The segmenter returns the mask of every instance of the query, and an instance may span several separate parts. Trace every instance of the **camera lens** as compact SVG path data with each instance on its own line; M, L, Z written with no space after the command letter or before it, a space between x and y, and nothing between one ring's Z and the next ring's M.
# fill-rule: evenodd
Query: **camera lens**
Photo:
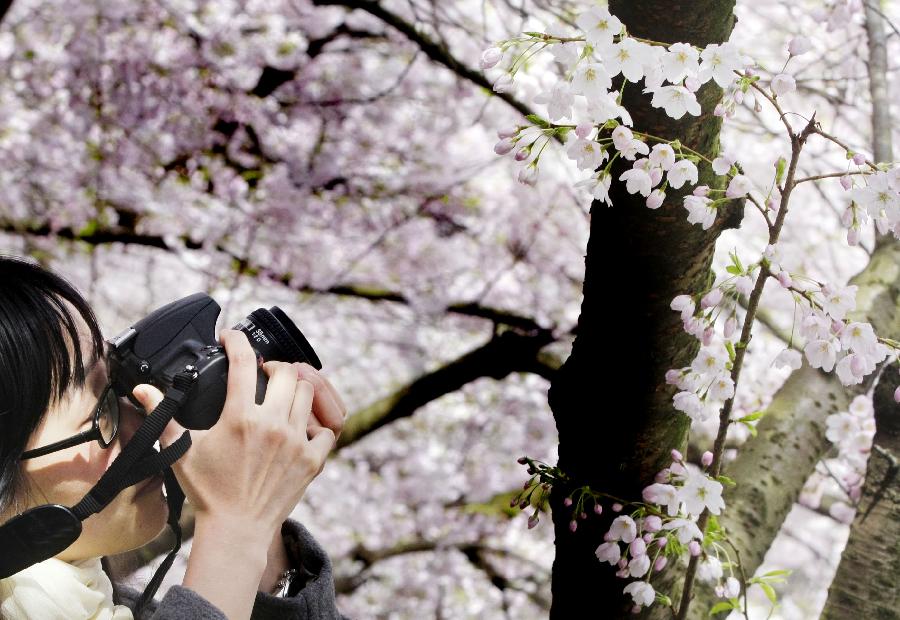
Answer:
M280 308L274 306L269 309L260 308L251 313L233 328L244 332L253 347L257 349L265 361L274 360L288 362L306 362L319 371L322 367L321 363L311 345L292 321Z

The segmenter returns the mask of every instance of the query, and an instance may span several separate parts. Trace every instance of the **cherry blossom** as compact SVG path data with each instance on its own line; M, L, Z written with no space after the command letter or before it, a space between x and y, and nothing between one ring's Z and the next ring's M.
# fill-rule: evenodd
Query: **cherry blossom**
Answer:
M697 100L696 95L683 86L677 85L671 85L669 86L664 86L653 92L653 96L651 100L651 106L659 108L664 108L666 114L676 120L682 118L686 113L698 117L701 113L701 106Z
M599 47L612 44L614 37L620 34L623 30L623 26L620 20L616 17L612 15L605 8L595 7L580 14L576 20L576 24L585 34L588 41L593 45Z
M631 595L635 605L639 607L644 606L649 606L655 601L655 590L647 581L635 581L624 587L624 593Z

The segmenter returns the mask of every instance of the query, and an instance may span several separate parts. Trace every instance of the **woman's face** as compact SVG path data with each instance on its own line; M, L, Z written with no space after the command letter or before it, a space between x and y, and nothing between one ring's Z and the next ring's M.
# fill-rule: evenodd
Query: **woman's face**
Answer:
M20 512L30 506L53 503L71 507L78 503L97 482L128 442L144 418L143 411L133 406L127 398L119 398L120 419L118 433L112 443L104 450L96 440L21 462L29 482L28 495L23 505L21 498L18 508ZM158 476L124 489L105 509L83 521L83 531L78 540L56 557L68 561L114 554L142 546L157 536L165 526L169 510L162 492L162 477ZM106 359L90 360L90 333L79 313L70 306L73 316L78 320L83 360L88 371L85 384L81 389L72 386L61 401L51 405L25 449L40 447L90 429L98 399L108 381Z

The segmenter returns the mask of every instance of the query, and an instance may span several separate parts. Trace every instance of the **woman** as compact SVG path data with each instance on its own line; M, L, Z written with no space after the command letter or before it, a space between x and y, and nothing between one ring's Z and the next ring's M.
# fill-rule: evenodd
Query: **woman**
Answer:
M344 619L336 608L330 559L304 526L286 518L320 471L343 426L346 408L328 380L308 364L264 363L268 381L264 403L255 405L256 357L242 331L224 330L219 335L229 360L227 396L219 422L207 431L191 431L192 446L172 468L195 513L195 533L182 586L172 586L158 604L151 602L140 616L156 619L191 618L327 618ZM104 391L109 383L102 336L93 312L79 293L62 278L25 260L0 256L0 524L33 506L56 503L72 507L95 484L150 411L164 398L154 386L140 384L133 392L143 409L135 408L127 398L107 398ZM138 593L125 587L115 592L100 558L140 547L155 538L165 526L168 510L162 491L162 478L158 476L123 490L105 509L85 520L80 538L54 558L36 564L0 582L0 619L23 620L132 618ZM172 420L159 441L165 448L185 430ZM56 450L52 444L91 430L88 440Z

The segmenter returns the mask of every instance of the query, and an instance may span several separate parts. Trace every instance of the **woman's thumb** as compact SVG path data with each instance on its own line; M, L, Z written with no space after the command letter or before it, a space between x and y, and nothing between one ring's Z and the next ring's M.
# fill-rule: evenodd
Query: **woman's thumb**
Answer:
M132 393L139 402L148 415L155 409L164 398L164 394L154 386L147 384L140 384L134 388ZM173 420L171 420L164 429L160 437L160 445L164 448L180 438L186 429Z

